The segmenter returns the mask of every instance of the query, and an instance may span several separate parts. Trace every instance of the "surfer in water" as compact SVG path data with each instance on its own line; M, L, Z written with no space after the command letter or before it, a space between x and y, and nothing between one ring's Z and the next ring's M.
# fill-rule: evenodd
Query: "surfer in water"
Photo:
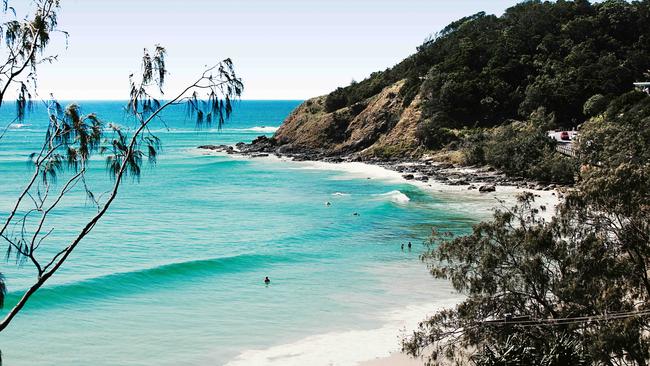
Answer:
M268 276L266 276L264 280L264 283L268 285L271 282Z

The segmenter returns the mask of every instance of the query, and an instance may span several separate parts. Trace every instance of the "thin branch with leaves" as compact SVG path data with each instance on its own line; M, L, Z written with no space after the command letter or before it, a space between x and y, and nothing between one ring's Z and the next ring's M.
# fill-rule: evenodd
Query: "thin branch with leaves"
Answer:
M216 123L220 126L229 118L232 111L232 101L239 98L243 90L243 82L236 76L232 61L227 59L203 71L197 79L168 100L158 99L156 95L164 95L163 87L167 73L165 66L166 50L158 44L152 53L145 49L140 76L136 79L132 73L129 78L131 86L130 98L125 110L135 120L136 126L131 133L113 122L105 126L96 114L83 115L79 106L71 105L64 109L59 103L53 100L48 103L49 124L42 148L29 157L34 171L0 228L0 237L8 243L6 257L13 257L18 264L31 263L37 274L35 281L0 322L0 331L4 330L22 309L34 293L46 283L64 264L75 249L96 226L113 204L126 177L140 179L144 162L155 164L162 141L148 129L151 123L160 119L161 113L170 106L185 104L189 113L198 125ZM76 235L49 258L43 259L37 255L39 248L49 242L55 244L56 227L51 226L51 215L65 199L75 199L74 194L81 191L87 196L86 203L96 207L95 213L89 216ZM96 154L103 155L111 183L110 190L97 196L87 175L92 158ZM57 186L57 194L52 194Z

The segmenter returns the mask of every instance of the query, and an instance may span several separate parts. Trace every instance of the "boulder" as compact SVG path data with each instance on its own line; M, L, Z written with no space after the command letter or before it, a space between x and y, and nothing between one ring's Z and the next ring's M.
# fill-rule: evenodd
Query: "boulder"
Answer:
M479 188L479 192L492 192L496 191L496 189L495 185L484 185Z
M276 149L276 152L280 154L284 154L292 152L294 149L293 145L291 144L284 144Z

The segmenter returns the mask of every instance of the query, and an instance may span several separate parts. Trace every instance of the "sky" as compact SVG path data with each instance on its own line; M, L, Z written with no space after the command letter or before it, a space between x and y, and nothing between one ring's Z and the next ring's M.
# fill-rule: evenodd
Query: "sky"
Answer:
M59 100L120 100L128 98L128 74L139 71L139 62L144 48L160 44L167 49L168 82L165 90L170 93L195 79L205 67L228 57L234 61L237 72L246 85L242 99L305 99L327 93L354 80L360 81L375 71L386 69L414 52L427 36L436 32L452 21L479 11L499 15L517 1L491 0L301 0L234 0L61 0L59 27L69 33L68 44L62 36L54 38L50 52L58 55L58 62L39 67L39 95L48 96L51 92Z

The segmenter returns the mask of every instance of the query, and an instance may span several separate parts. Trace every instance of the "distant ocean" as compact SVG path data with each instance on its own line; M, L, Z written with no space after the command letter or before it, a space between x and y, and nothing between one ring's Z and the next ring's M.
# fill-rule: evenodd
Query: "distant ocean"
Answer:
M139 182L126 181L112 209L63 267L33 299L5 332L0 333L0 345L5 365L279 365L351 365L398 348L398 333L405 320L418 321L435 306L454 302L456 297L445 282L433 280L418 257L432 226L462 233L488 214L494 200L424 190L397 179L383 176L374 169L335 167L317 163L302 163L211 154L195 148L200 145L245 143L262 134L270 136L299 101L242 101L236 105L234 116L219 132L214 126L197 129L181 108L168 111L154 129L164 145L156 167L146 168ZM13 125L0 143L0 216L4 218L30 172L26 163L28 154L37 148L44 135L45 112L39 107L23 123ZM91 210L81 195L64 203L57 217L50 246L62 245L74 234ZM0 265L8 281L9 297L3 315L34 278L28 264L18 268L11 260ZM96 112L102 121L131 126L121 109L123 102L80 102L83 113ZM102 161L97 161L89 176L99 182L108 180ZM11 121L10 105L0 112L0 128ZM413 242L412 250L400 250L400 243ZM266 275L273 281L268 287L262 282Z

